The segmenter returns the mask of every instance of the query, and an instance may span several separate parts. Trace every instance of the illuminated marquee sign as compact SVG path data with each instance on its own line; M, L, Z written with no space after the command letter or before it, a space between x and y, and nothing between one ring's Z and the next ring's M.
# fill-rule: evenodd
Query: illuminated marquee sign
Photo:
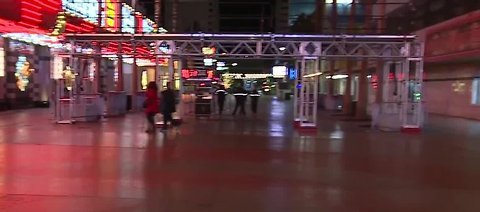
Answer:
M103 16L102 21L102 26L107 29L111 31L118 31L119 25L119 21L118 17L119 11L119 4L114 0L105 0L102 4L104 11L102 11Z
M133 13L133 10L128 6L124 4L122 6L122 30L121 30L122 32L131 33L135 33L135 16L131 13Z
M62 7L66 12L71 14L85 19L90 22L97 24L97 20L99 9L99 1L97 0L62 0Z

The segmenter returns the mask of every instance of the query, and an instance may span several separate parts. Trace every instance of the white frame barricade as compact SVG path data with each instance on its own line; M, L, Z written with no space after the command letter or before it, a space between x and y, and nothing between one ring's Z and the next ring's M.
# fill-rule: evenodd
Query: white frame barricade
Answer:
M401 119L402 123L402 130L418 130L423 127L424 119L423 96L422 98L423 91L422 87L423 81L423 68L424 64L422 58L409 57L413 54L418 54L423 55L424 51L424 45L412 45L408 43L404 46L403 52L408 58L404 62L404 66L403 73L404 77L403 82L404 86L402 91L403 95L402 101L403 105L402 110L402 115Z
M284 58L293 59L298 61L311 60L323 60L347 60L374 59L386 62L399 62L404 64L403 71L410 73L407 63L414 61L418 64L414 79L410 78L409 81L414 80L416 92L421 92L421 73L423 69L423 44L417 41L417 37L413 35L400 36L394 35L306 35L284 34L211 34L198 33L194 34L65 34L65 41L72 44L73 50L77 47L94 49L98 47L120 46L124 43L128 43L134 49L138 47L146 48L149 52L147 56L137 52L125 52L121 55L146 56L152 57L167 56L173 59L181 59L186 56L199 57L205 56L202 47L216 47L215 57L222 59L229 58L255 59L270 58L280 59ZM302 84L301 91L312 95L307 97L295 92L294 120L297 124L298 121L312 124L316 127L316 106L312 111L305 106L309 99L313 104L317 104L318 86L318 76L310 77L309 74L321 74L316 66L315 70L304 70L299 67L296 85ZM410 92L407 80L403 81L402 97L399 103L402 109L399 114L401 127L407 127L411 126L418 127L422 126L422 102L416 102L413 110L406 110L408 105L413 105L406 96ZM170 48L166 51L158 51L160 43L167 43ZM71 51L68 55L73 56L86 54L81 52ZM414 119L407 118L410 114L414 114ZM170 79L174 78L174 73L170 72ZM305 83L316 86L305 86L301 83ZM102 54L98 51L92 55ZM385 100L381 101L382 108Z
M300 83L301 78L301 74L302 70L300 69L302 66L302 62L301 60L297 60L296 62L295 60L295 70L296 70L294 90L294 104L293 108L294 114L294 127L300 127L300 122L302 121L300 117L301 116L300 109L301 106L300 105L301 101L299 101L299 96L301 88L301 81Z
M69 91L66 87L66 81L65 76L63 71L61 78L54 79L53 87L53 97L55 102L54 107L55 114L54 115L56 123L61 124L70 124L74 123L75 105L72 91L75 89L76 83L73 83L71 88ZM60 56L62 62L61 65L63 66L58 68L66 69L66 67L70 67L74 63L74 59L72 57L68 57L64 55L65 56ZM63 60L68 58L68 62L66 66L62 63L66 62ZM55 57L59 57L59 55L55 55Z
M63 59L68 59L68 63L62 68L67 69L68 66L74 76L71 82L71 86L68 90L66 86L65 70L62 74L62 78L55 79L53 96L55 101L54 109L55 113L55 122L59 124L72 124L78 121L98 121L102 117L105 107L102 101L101 95L95 93L96 89L96 79L87 84L83 82L89 78L85 75L84 70L88 70L88 66L95 61L88 55L84 55L82 59L87 59L87 63L82 63L80 59L81 55L73 55L69 56L64 54L58 54L55 56L59 56ZM95 65L95 72L99 72L99 67Z
M372 120L379 129L387 131L412 130L417 131L423 127L424 119L424 113L422 95L423 73L423 61L421 57L412 57L412 55L423 55L423 44L411 46L408 42L400 51L406 56L404 59L385 62L383 66L381 93L382 91L379 113L375 120Z
M55 106L55 119L56 123L61 124L72 124L74 121L74 100L71 92L65 92L65 79L59 79L55 80L55 88L54 93L55 103L54 108ZM67 96L62 94L67 93Z
M313 129L317 128L317 118L318 102L318 98L319 76L322 74L319 70L319 61L318 57L304 57L301 61L301 66L302 74L299 87L300 87L299 99L300 103L299 114L299 129Z

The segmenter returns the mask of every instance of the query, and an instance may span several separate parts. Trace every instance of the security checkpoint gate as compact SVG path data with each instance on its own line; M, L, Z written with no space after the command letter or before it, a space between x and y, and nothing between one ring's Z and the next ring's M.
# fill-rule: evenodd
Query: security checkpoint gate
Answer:
M293 59L300 62L297 86L299 92L295 92L295 119L300 121L304 126L313 128L317 126L316 114L318 99L318 76L322 74L318 67L319 60L361 60L372 59L387 62L398 62L404 64L414 61L420 63L414 73L415 79L411 78L402 81L403 86L401 92L405 93L400 100L399 117L417 116L421 108L422 101L415 102L415 109L413 113L406 107L412 105L407 96L410 87L407 83L416 83L415 90L421 94L421 87L422 81L418 78L421 74L423 68L421 63L423 54L421 43L417 42L416 36L362 35L298 35L276 34L199 34L65 34L65 41L71 44L74 48L101 49L90 54L106 56L102 51L103 48L117 48L128 45L134 51L113 53L115 55L156 58L165 56L178 60L188 56L197 57L205 57L204 48L215 48L213 57L221 59L229 58L254 59ZM421 127L421 121L418 117L409 118L402 118L402 127L412 126ZM76 55L85 55L81 52L71 51L67 54L72 57ZM148 52L137 52L136 48L147 48ZM174 78L174 73L170 72L170 80ZM404 72L407 72L408 67L404 65Z

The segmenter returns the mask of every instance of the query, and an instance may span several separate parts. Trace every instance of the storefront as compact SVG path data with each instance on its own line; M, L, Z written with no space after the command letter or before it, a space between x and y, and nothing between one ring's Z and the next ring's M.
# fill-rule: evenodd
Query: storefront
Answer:
M3 2L0 11L0 110L23 108L48 105L48 98L50 67L50 49L59 47L58 41L54 38L48 36L48 29L52 28L55 24L56 16L60 7L60 2L54 1L45 1L38 5L26 0L8 0Z
M124 91L127 85L132 85L132 70L141 75L136 79L141 79L144 70L137 67L133 68L133 58L123 60L117 57L118 53L133 51L131 46L125 45L120 49L115 46L110 46L101 50L104 55L100 58L88 57L77 58L70 60L58 56L57 52L63 52L71 47L59 43L62 33L93 33L99 30L97 26L101 26L101 31L132 33L156 33L158 29L154 22L145 17L126 4L112 1L87 0L83 1L61 0L50 0L35 4L28 0L7 0L0 10L0 110L32 107L37 106L48 106L52 90L50 85L55 75L59 76L68 66L75 72L88 72L82 76L89 76L80 80L82 89L89 87L92 93L105 93L113 91ZM141 82L137 82L134 89L130 86L131 92L142 90ZM144 48L138 48L137 52L147 54L148 50ZM88 48L75 50L86 52L94 50ZM155 80L155 76L150 74L149 80ZM139 59L141 64L143 59Z
M58 44L51 43L47 36L43 41L41 34L32 39L39 39L34 42L29 42L26 38L21 41L15 38L12 33L4 34L2 49L3 51L0 55L4 63L4 71L2 83L4 83L3 99L4 109L13 109L37 106L48 106L48 98L50 71L50 49L58 47ZM19 35L25 38L33 35L29 34Z
M444 115L480 120L480 10L458 17L422 30L417 33L425 40L425 71L426 73L424 86L426 106L427 112Z

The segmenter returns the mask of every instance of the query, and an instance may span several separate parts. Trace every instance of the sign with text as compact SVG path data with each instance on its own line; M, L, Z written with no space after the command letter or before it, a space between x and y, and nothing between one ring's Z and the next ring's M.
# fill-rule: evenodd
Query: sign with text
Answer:
M194 69L183 69L182 72L182 78L189 79L187 78L198 77L199 75L199 71Z
M426 32L425 54L427 61L443 61L478 55L477 53L480 52L480 12L477 11L454 19L430 28Z

